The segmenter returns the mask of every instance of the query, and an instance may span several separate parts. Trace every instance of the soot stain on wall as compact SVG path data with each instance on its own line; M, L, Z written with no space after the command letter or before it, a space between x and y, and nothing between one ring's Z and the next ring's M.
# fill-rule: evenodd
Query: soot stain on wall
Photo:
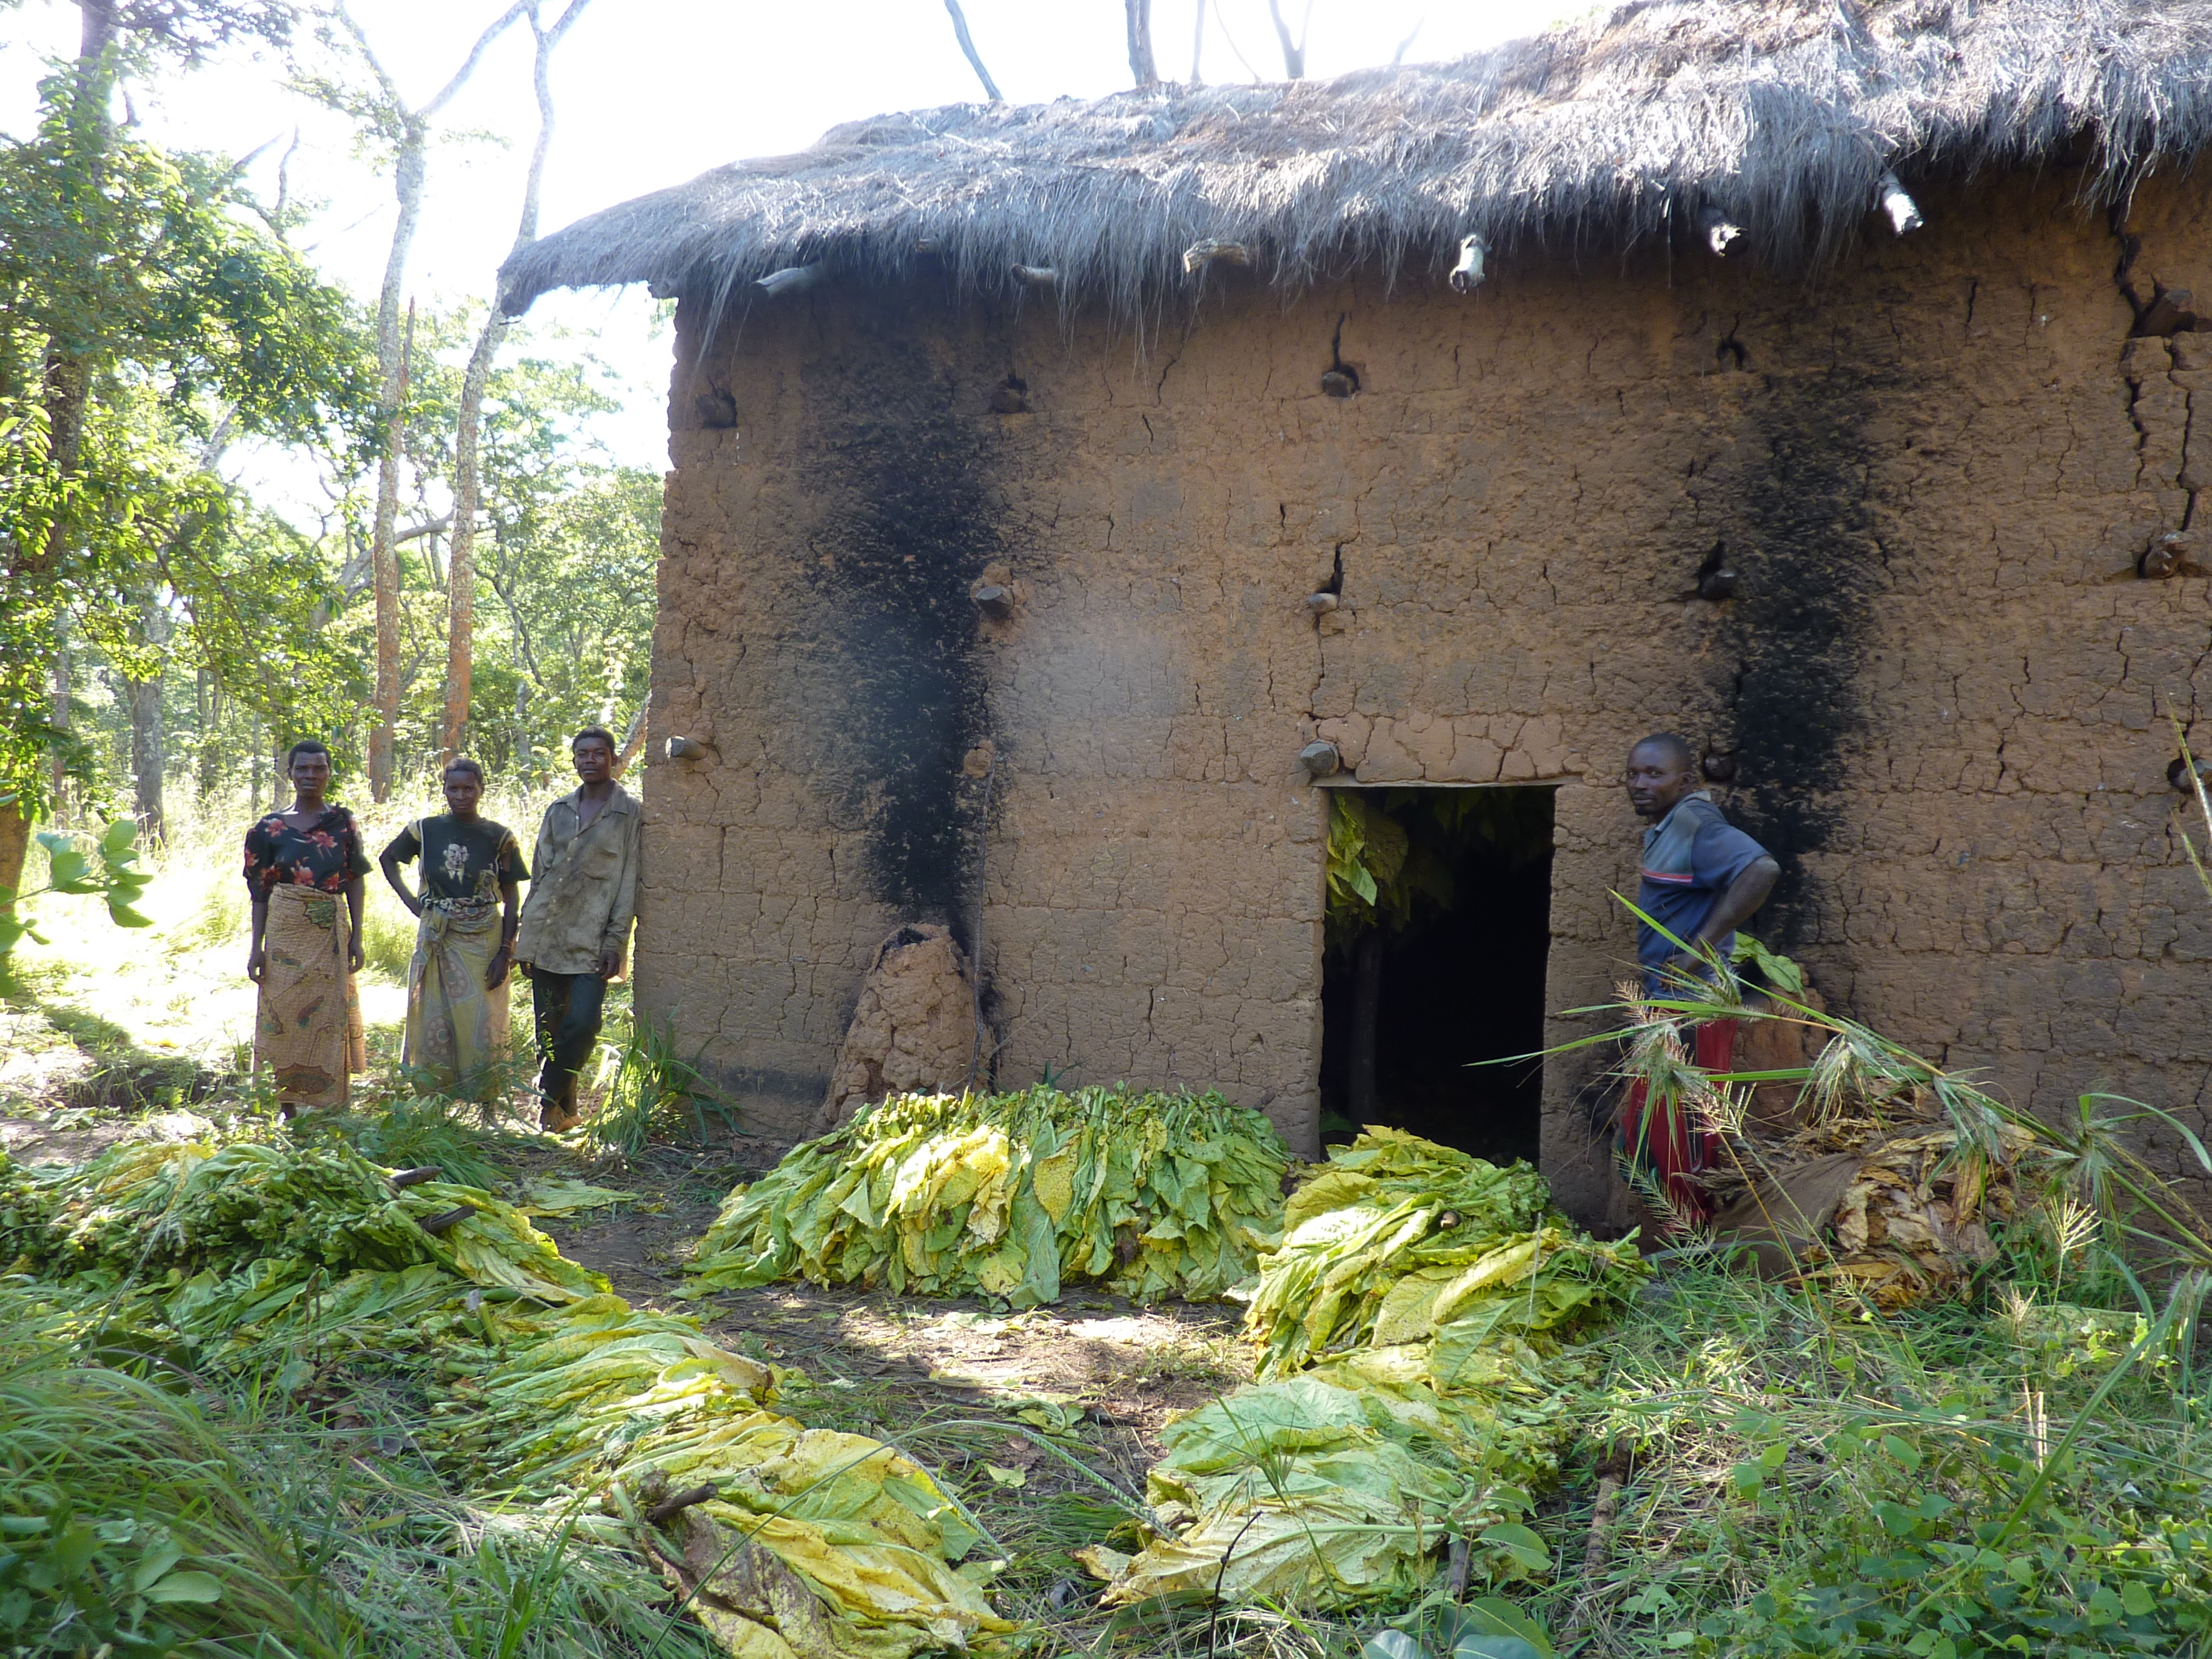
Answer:
M793 689L816 746L814 785L830 799L840 824L860 827L870 884L876 896L908 919L946 922L968 946L964 904L975 811L961 786L962 757L986 734L986 683L970 583L999 548L981 446L955 415L957 385L950 370L934 364L894 316L861 347L861 357L830 366L800 458L801 487L817 502L805 619L807 685Z
M1882 388L1872 376L1832 369L1820 375L1777 381L1747 412L1745 449L1756 458L1741 472L1727 507L1729 551L1743 580L1722 629L1722 658L1734 671L1725 692L1740 769L1735 817L1777 857L1783 871L1770 914L1778 945L1804 944L1819 933L1820 898L1804 866L1806 855L1826 848L1842 824L1842 778L1848 749L1865 724L1859 678L1865 659L1874 594L1881 581L1882 550L1876 534L1871 449L1864 436Z

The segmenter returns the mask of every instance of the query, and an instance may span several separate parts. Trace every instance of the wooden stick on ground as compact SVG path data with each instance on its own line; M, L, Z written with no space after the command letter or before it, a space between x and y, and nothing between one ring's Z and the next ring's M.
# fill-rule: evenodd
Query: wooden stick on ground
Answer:
M1565 1649L1588 1633L1589 1603L1610 1555L1610 1534L1617 1519L1629 1469L1629 1449L1617 1442L1609 1447L1601 1465L1596 1499L1586 1541L1580 1577L1569 1620L1559 1645Z

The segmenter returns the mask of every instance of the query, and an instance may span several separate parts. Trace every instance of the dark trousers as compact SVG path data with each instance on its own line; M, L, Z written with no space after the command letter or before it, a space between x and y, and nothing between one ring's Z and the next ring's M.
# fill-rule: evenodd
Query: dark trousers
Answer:
M590 1058L601 1028L607 981L599 973L558 974L533 967L531 976L537 1046L544 1062L538 1086L549 1106L566 1115L575 1111L578 1073Z

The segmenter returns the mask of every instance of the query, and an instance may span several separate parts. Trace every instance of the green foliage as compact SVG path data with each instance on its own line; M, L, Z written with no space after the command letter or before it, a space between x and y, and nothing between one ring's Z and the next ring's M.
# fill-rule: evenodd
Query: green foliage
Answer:
M118 927L138 927L151 926L150 921L132 908L152 878L137 866L136 824L127 818L107 823L88 853L79 848L73 836L52 832L39 831L36 840L49 855L47 885L22 893L0 885L0 963L24 937L44 942L15 908L22 901L47 893L102 896L107 903L110 917Z
M598 1659L600 1655L700 1659L713 1650L701 1632L670 1620L659 1586L619 1548L560 1527L500 1515L453 1494L416 1456L372 1455L356 1430L396 1447L413 1425L374 1383L356 1386L336 1408L319 1368L273 1358L266 1371L203 1372L190 1390L175 1385L174 1348L142 1298L118 1308L111 1297L17 1280L0 1287L0 1651L90 1656L109 1641L113 1656L267 1652L321 1659L370 1653L415 1659Z
M396 1095L372 1109L337 1120L331 1126L364 1157L379 1164L397 1168L437 1167L449 1182L488 1189L503 1187L511 1177L509 1170L496 1160L501 1137L464 1116L477 1109L437 1095Z
M349 1651L344 1620L312 1593L301 1594L302 1563L292 1542L243 1493L250 1477L190 1398L84 1356L88 1334L122 1364L133 1363L113 1334L87 1333L11 1285L0 1292L0 1643L11 1653L90 1654L99 1651L148 1659L229 1632L266 1632L302 1659Z
M1056 1300L1066 1281L1084 1279L1133 1297L1217 1296L1249 1275L1257 1250L1275 1237L1288 1153L1267 1118L1212 1096L1171 1096L1088 1087L1072 1095L1042 1087L1008 1096L897 1096L863 1110L842 1127L796 1147L761 1182L733 1190L696 1251L687 1296L801 1277L823 1285L861 1283L915 1294L988 1294L1024 1307Z
M366 905L362 935L364 963L368 968L404 983L407 979L417 937L417 918L403 911L395 915L386 908Z
M1336 789L1330 790L1330 822L1327 853L1327 934L1331 946L1345 945L1363 929L1378 925L1395 933L1421 927L1449 908L1456 900L1454 863L1471 844L1482 842L1499 850L1510 868L1549 855L1552 844L1547 806L1529 791L1484 789Z
M1373 1635L1362 1644L1358 1659L1553 1659L1553 1646L1541 1624L1502 1597L1485 1596L1463 1605L1443 1599L1432 1609L1425 1601L1412 1616ZM1432 1628L1432 1638L1425 1644L1403 1626L1420 1633Z
M1787 997L1796 998L1803 995L1804 980L1802 970L1793 959L1771 951L1747 931L1735 934L1730 962L1740 969L1747 965L1757 971L1768 987Z
M514 1207L481 1190L431 1181L400 1191L342 1142L306 1146L118 1146L86 1165L23 1173L0 1161L1 1224L53 1297L69 1297L96 1357L310 1401L343 1398L356 1423L376 1407L353 1401L379 1387L419 1401L398 1443L478 1492L452 1568L471 1580L471 1594L447 1597L435 1632L403 1628L347 1650L501 1654L605 1650L560 1622L580 1614L627 1637L647 1621L610 1607L580 1607L564 1556L597 1558L601 1584L614 1552L636 1550L698 1592L691 1538L717 1567L749 1546L779 1612L819 1638L813 1648L900 1659L1012 1626L994 1615L975 1582L951 1571L981 1534L927 1473L886 1444L857 1436L811 1433L777 1413L775 1374L701 1337L696 1322L635 1310L552 1248ZM295 1582L324 1571L344 1584L360 1553L323 1513ZM713 1605L708 1622L736 1652L766 1651L767 1636L728 1607ZM649 1515L661 1498L704 1481L714 1494L684 1519ZM632 1602L653 1599L634 1570L619 1587ZM83 1484L76 1475L55 1484L68 1502ZM310 1480L305 1511L329 1504ZM625 1645L658 1650L665 1631ZM214 1635L252 1633L228 1621Z
M368 438L374 380L355 308L254 217L227 161L166 153L109 125L101 112L112 87L103 65L47 80L36 135L0 149L0 781L36 817L47 787L43 756L57 744L44 681L67 623L127 670L144 674L158 661L145 617L162 591L190 616L210 613L211 641L239 633L265 643L315 595L286 562L240 558L241 504L212 470L212 455L231 433L357 453ZM243 669L242 647L234 641L215 653Z

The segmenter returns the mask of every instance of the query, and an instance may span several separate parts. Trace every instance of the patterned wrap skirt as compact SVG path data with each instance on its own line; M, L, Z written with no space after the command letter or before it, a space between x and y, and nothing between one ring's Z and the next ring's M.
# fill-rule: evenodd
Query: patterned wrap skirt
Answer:
M254 1045L256 1070L270 1073L285 1111L345 1107L349 1101L349 1075L367 1070L365 1031L349 958L351 940L349 915L343 897L313 888L280 884L270 888L264 937L264 966L258 992Z
M503 1093L509 1037L509 992L513 975L488 991L484 978L500 945L501 917L497 905L460 905L434 899L425 903L419 920L416 947L410 964L403 1060L406 1066L429 1074L438 1092L453 1098L482 1102Z

